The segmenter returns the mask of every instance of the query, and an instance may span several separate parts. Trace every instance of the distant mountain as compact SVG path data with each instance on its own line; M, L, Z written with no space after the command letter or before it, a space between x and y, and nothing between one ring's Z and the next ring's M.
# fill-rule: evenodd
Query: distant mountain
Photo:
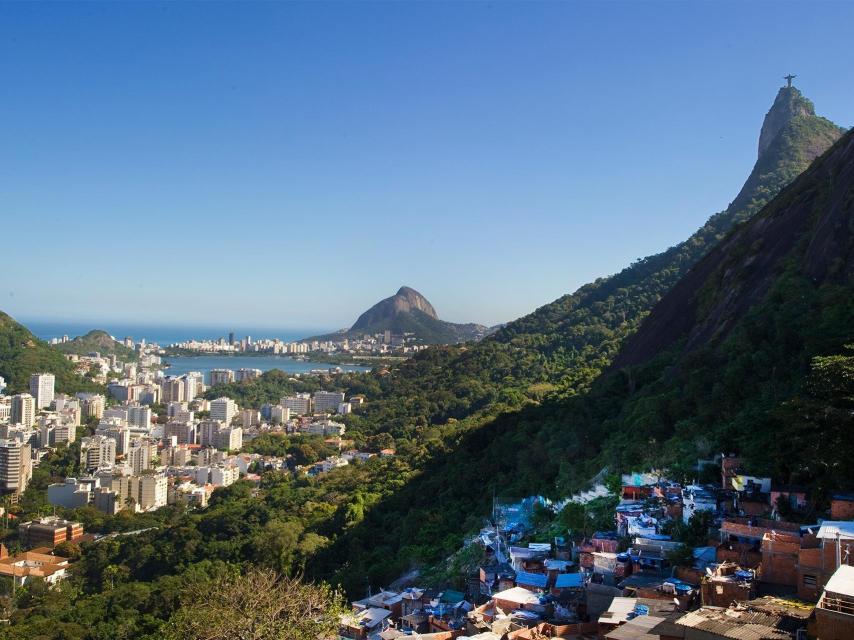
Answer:
M489 328L483 325L471 323L465 324L457 324L441 320L432 304L419 292L409 287L403 286L392 296L382 300L363 313L359 317L349 330L325 336L319 336L318 339L350 337L358 337L366 334L371 335L389 330L394 335L412 334L423 344L453 344L481 338L489 332Z
M82 355L86 355L93 352L97 352L102 356L109 356L114 355L121 361L135 361L138 357L134 350L117 341L105 331L96 329L66 342L54 345L56 349L64 353Z
M53 373L56 377L56 390L63 392L74 392L84 390L94 390L100 388L75 374L73 365L58 351L34 335L26 328L7 314L0 311L0 374L6 381L8 385L7 393L15 393L27 391L29 383L29 378L32 373L46 372Z

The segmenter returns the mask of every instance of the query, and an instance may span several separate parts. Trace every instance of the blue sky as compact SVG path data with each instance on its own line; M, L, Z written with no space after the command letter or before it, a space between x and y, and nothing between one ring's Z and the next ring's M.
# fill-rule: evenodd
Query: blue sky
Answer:
M0 3L0 71L5 92L0 104L0 229L2 252L0 308L22 319L331 328L348 325L369 305L406 284L426 294L444 319L492 324L513 319L582 285L683 239L733 198L754 162L760 124L787 72L799 74L795 83L816 103L818 112L845 126L854 125L854 49L850 45L854 3L459 2L375 3Z

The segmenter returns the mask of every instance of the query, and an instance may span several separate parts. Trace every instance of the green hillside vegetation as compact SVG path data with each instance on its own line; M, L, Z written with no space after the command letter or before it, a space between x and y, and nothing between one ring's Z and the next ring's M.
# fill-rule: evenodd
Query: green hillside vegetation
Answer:
M29 386L29 378L32 373L49 372L56 376L56 389L61 392L72 393L79 391L95 391L102 387L75 374L73 365L59 352L43 341L39 340L25 327L17 322L6 313L0 312L0 374L8 384L7 393L17 393L27 391Z
M63 353L82 355L86 355L93 352L97 352L103 357L114 355L121 361L130 362L138 360L138 355L134 350L115 340L104 330L93 330L84 335L76 337L64 343L56 344L55 348Z

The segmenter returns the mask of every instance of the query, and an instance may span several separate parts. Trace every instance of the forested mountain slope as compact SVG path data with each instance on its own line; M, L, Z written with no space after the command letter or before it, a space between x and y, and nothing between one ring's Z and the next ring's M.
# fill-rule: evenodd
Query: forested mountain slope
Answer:
M692 477L696 460L725 450L743 455L755 473L772 475L778 481L808 485L819 502L831 492L854 487L854 446L847 435L854 426L854 354L845 346L854 340L854 135L849 133L821 160L751 221L736 229L653 310L618 365L594 381L588 392L562 398L554 395L487 420L465 422L441 438L434 427L433 455L403 488L376 504L363 520L319 555L312 568L320 575L333 575L354 590L366 574L380 585L417 562L432 562L453 551L454 544L487 513L491 494L523 496L538 493L559 496L578 488L604 466L613 472L668 467L675 476Z
M26 328L7 314L0 311L0 374L6 381L8 385L7 393L18 393L28 390L29 378L32 373L49 372L56 374L56 391L69 392L92 390L100 388L75 374L73 365L59 352L35 336Z

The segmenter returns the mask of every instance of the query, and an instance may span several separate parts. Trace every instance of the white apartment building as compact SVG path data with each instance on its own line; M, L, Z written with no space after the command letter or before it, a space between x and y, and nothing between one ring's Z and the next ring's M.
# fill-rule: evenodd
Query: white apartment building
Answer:
M188 400L185 395L186 391L185 382L183 379L176 377L167 377L160 383L162 400L164 403L179 402L183 402Z
M88 470L94 470L103 467L111 466L115 464L116 450L116 440L102 435L94 435L96 436L84 437L81 441L81 466Z
M212 444L218 449L224 451L232 451L242 449L242 441L243 429L240 427L234 427L226 426L217 430Z
M248 428L256 426L260 423L260 411L253 409L244 409L241 413L241 423L244 428Z
M127 418L129 425L141 430L150 430L152 423L152 412L150 407L142 405L130 405L127 410L128 417Z
M30 444L12 440L0 440L0 493L12 493L20 495L26 489L32 476L32 469L31 448Z
M203 374L200 372L190 372L183 376L185 389L185 399L190 402L205 391L204 378Z
M37 409L49 407L54 400L55 392L55 376L50 373L37 373L30 376L30 393L35 399Z
M301 428L301 430L308 435L329 436L342 436L346 430L346 426L344 424L328 420L321 420L319 421L313 422Z
M223 487L231 485L239 479L239 469L235 466L226 465L222 466L210 467L210 483L214 486L221 486Z
M90 500L90 485L78 482L77 478L67 477L64 482L49 484L47 490L47 495L49 504L71 509L87 506Z
M235 381L240 382L249 380L257 378L261 376L263 372L259 369L249 368L241 368L236 371L235 376Z
M230 383L235 381L235 371L228 369L213 369L209 372L210 384L211 386L215 386Z
M11 406L11 417L10 421L14 424L21 424L27 427L32 427L35 422L35 414L36 412L35 399L30 393L24 393L13 396Z
M342 392L321 391L314 392L314 411L319 413L322 412L335 412L340 404L344 402L345 394Z
M96 435L103 435L116 441L116 454L121 455L125 455L129 449L130 443L130 431L127 426L115 418L105 418L99 424L95 432Z
M151 468L151 461L153 457L153 453L151 445L148 441L141 439L134 439L131 443L126 456L126 463L131 468L134 475L140 475L143 471Z
M103 413L102 420L110 420L112 423L117 424L126 425L128 421L128 408L121 406L116 406L105 409Z
M168 496L168 481L165 475L159 474L147 474L138 476L117 476L112 479L111 488L116 494L116 498L123 508L133 506L134 510L141 511L153 510L166 505Z
M231 398L223 397L210 401L210 416L212 420L218 420L225 423L226 425L230 425L237 411L237 405Z
M168 440L173 437L176 439L176 444L196 444L196 427L192 422L188 422L176 420L170 420L164 427L164 440Z
M161 463L170 466L185 466L189 464L192 459L192 451L185 445L173 446L163 448L161 455Z
M105 398L102 394L84 393L79 393L75 395L79 400L83 417L91 417L102 418L105 408Z
M287 423L290 419L291 410L287 407L280 405L276 405L271 408L271 422L278 424L283 424Z
M306 415L311 413L312 400L310 394L304 393L299 393L293 396L283 397L280 401L280 405L290 410L290 413L296 415Z

